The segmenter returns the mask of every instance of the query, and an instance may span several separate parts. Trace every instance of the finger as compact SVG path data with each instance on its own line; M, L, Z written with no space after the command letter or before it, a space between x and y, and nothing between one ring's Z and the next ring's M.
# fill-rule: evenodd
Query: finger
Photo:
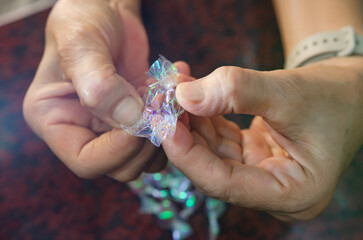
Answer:
M129 161L139 154L142 148L144 141L144 139L132 136L121 130L114 129L101 135L98 137L89 129L79 126L71 124L50 124L44 131L44 139L55 154L74 172L79 176L83 178L96 178Z
M176 79L177 84L179 84L183 82L188 82L196 80L195 78L185 74L181 73L179 73L177 78Z
M272 129L268 130L267 128L268 124L264 121L262 117L256 116L253 120L251 124L250 129L255 131L256 132L260 133L260 134L264 139L269 147L271 152L273 156L278 157L286 157L291 158L290 154L281 147L284 145L279 145L272 136ZM285 146L287 146L286 143Z
M178 73L178 75L176 79L176 83L195 80L196 79L189 76L190 74L190 68L188 64L184 62L180 61L178 61L174 63L174 65L177 69ZM145 85L138 87L138 89L137 89L140 95L143 95L145 91L147 88L147 86L152 84L155 83L155 80L151 78L149 78L145 81Z
M200 116L212 116L233 113L241 113L265 116L268 109L276 104L279 94L278 87L278 82L282 77L278 74L274 72L261 72L234 67L221 67L205 77L198 80L179 84L176 90L176 95L179 102L187 111Z
M107 175L118 181L123 182L130 181L136 179L151 163L157 156L159 154L160 150L155 147L151 142L147 141L146 141L142 148L140 152L127 162L116 169L109 172Z
M235 123L226 119L225 118L221 116L216 116L218 117L212 117L210 118L215 129L218 135L222 137L233 141L239 144L241 143L241 137L240 130L239 126Z
M206 142L208 147L218 156L222 158L229 158L234 159L238 161L242 161L241 152L241 148L239 144L229 139L219 136L216 131L211 120L207 118L191 115L190 118L191 125L193 130L197 132ZM239 134L239 128L238 131Z
M207 144L210 144L212 148L216 146L218 141L218 136L216 132L212 123L209 118L201 117L190 114L189 117L191 128L195 131L206 140Z
M88 108L92 113L115 127L121 125L131 125L137 121L140 117L143 103L138 93L134 87L117 73L111 61L111 56L99 56L103 54L94 53L93 55L94 59L90 59L88 52L84 57L88 58L85 64L84 62L78 60L79 67L76 72L69 75L73 82L82 105ZM89 68L94 68L95 70L87 70L87 63Z
M102 133L113 130L112 129L112 127L104 122L98 118L94 116L92 116L91 124L90 125L90 129L94 132L100 134L98 133Z
M195 144L202 145L202 146L207 148L208 147L208 143L207 142L198 132L194 131L191 132L191 133L193 137Z
M216 192L222 191L222 189L217 189L212 192L210 181L218 181L225 182L231 170L229 166L224 164L224 163L208 150L200 144L196 144L194 138L198 141L198 134L193 136L192 134L182 123L178 122L176 132L173 140L167 138L163 143L163 147L170 161L190 179L198 187L212 195ZM212 175L208 173L214 173Z
M263 169L252 166L237 164L230 164L219 158L206 148L194 142L193 137L189 131L180 123L178 123L176 134L172 141L170 138L163 142L164 149L169 159L178 169L182 171L185 176L192 181L195 186L207 195L226 201L234 203L247 207L254 207L262 209L271 208L277 208L281 203L281 199L283 187L272 175Z
M178 71L178 76L176 79L177 84L184 82L194 81L195 79L195 78L190 76L191 74L190 66L186 63L182 61L178 61L174 63L174 64Z
M118 74L114 64L114 56L112 56L113 51L110 50L110 46L97 27L89 28L85 28L72 32L72 36L66 36L55 34L55 42L58 50L58 54L62 68L67 78L71 79L82 104L92 112L96 116L114 127L119 127L120 124L127 125L132 125L140 118L143 105L142 100L135 88L136 86L131 85L128 81ZM90 31L86 33L83 31ZM134 79L127 79L131 81Z
M273 139L270 132L267 128L266 125L267 127L266 123L262 117L256 116L252 121L250 127L250 129L260 133L265 139L268 144L271 148L278 148L279 146Z
M217 153L218 157L225 159L231 159L240 162L242 162L242 150L240 145L233 141L228 139L222 138L220 138L220 141L218 146L217 147Z
M185 62L183 61L178 61L174 63L174 65L177 69L179 74L184 74L182 75L190 76L191 74L190 66Z
M180 117L179 119L190 131L191 129L189 117L189 114L186 112L184 112Z
M243 152L242 156L243 158L243 162L248 165L255 165L259 163L261 161L269 157L273 157L269 146L266 140L265 139L258 131L248 129L246 130L241 131L242 139L242 144Z

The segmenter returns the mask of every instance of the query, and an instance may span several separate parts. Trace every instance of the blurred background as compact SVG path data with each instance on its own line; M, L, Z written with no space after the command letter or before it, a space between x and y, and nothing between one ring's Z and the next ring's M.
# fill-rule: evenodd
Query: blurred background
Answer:
M46 9L51 7L56 1L57 0L0 0L0 26L2 26L12 22L26 17Z
M140 203L138 197L123 183L116 182L106 177L95 180L82 180L69 171L38 137L25 124L22 114L22 103L25 93L33 78L42 55L44 43L44 26L50 10L44 10L36 14L28 15L49 7L52 1L19 1L1 0L1 19L13 12L27 12L0 22L0 82L0 239L158 239L171 239L171 233L159 227L155 216L139 214ZM202 77L221 65L232 65L261 70L271 70L281 68L283 64L282 48L276 21L270 0L223 0L218 1L202 0L143 0L143 16L150 43L150 62L154 61L160 53L172 61L183 60L192 65L192 74L197 77ZM230 206L220 220L221 232L218 239L363 239L363 149L361 149L342 176L330 205L318 218L308 221L281 222L262 212ZM191 217L190 222L195 231L189 239L208 239L208 221L202 208ZM232 118L242 127L248 127L251 116L238 115ZM42 6L32 10L18 10L28 6L38 6Z

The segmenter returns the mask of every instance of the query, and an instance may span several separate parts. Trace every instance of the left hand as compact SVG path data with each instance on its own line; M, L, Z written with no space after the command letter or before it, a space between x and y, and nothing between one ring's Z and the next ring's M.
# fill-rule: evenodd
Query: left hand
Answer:
M200 191L210 196L238 205L266 211L280 219L309 219L318 215L329 203L340 176L363 141L363 129L362 125L363 113L363 58L359 57L330 59L292 70L280 70L268 72L262 72L233 67L222 67L202 79L179 84L176 91L177 100L187 111L197 116L190 115L191 130L179 121L174 139L168 139L162 144L170 161L186 175ZM249 129L242 130L219 115L232 113L256 115Z
M121 1L89 0L88 1L60 0L53 8L48 19L46 29L46 41L44 54L33 81L24 100L24 116L27 122L37 135L43 139L51 149L67 167L80 177L93 179L103 175L107 175L119 181L129 181L135 179L144 171L153 172L162 169L166 163L165 153L143 138L133 136L120 129L120 124L131 125L138 120L142 111L143 103L138 91L147 86L147 77L149 46L147 36L136 7L138 0Z

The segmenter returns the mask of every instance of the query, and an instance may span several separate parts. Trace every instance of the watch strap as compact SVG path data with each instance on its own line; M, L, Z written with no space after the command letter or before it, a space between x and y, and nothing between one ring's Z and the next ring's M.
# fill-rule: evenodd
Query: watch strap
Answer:
M316 34L306 38L299 43L292 51L289 56L285 64L285 69L290 69L302 66L307 64L313 62L333 57L340 56L363 55L363 35L356 35L352 26L347 26L336 32L324 32Z

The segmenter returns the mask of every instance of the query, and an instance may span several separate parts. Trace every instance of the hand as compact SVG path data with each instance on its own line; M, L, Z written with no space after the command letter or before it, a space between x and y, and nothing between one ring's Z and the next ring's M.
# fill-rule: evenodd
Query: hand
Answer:
M263 210L283 220L296 219L309 219L318 215L329 203L340 175L346 167L363 141L362 127L363 111L363 76L362 72L363 58L359 57L330 59L293 70L281 70L269 72L260 72L234 67L222 67L202 79L179 84L176 91L177 100L188 112L202 117L190 117L191 131L179 121L174 138L162 144L170 161L186 175L200 191L208 195L238 205ZM224 120L215 121L217 115L230 113L243 113L257 115L249 128L241 131Z
M120 181L127 181L136 178L143 170L156 171L165 166L166 160L163 152L144 139L132 136L119 129L119 123L132 124L138 119L141 113L143 103L137 89L145 87L146 83L145 73L148 68L148 40L143 26L137 15L124 5L125 1L104 1L96 0L82 1L60 0L52 11L47 22L45 51L34 80L27 93L24 103L24 114L27 122L39 136L43 138L56 155L73 171L82 178L95 178L105 173Z

